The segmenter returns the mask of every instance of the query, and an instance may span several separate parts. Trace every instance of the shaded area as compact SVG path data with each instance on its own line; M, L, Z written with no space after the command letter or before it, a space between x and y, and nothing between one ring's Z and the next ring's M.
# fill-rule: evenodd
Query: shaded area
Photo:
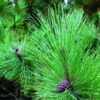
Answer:
M16 83L13 81L8 80L4 78L0 78L0 100L19 100L20 94L20 85L17 83Z
M24 95L26 96L22 95L21 94L20 89L21 89L19 84L14 81L8 80L2 77L1 79L0 77L0 100L21 100L19 99L24 100L32 100L32 95L30 94Z

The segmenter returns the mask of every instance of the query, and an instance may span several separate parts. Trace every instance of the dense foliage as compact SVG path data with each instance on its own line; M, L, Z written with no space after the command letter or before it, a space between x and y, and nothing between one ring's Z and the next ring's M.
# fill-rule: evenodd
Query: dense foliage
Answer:
M94 1L95 0L69 0L67 5L64 1L54 0L1 0L0 7L0 100L99 100L100 98L100 16L99 5L91 11L92 6L98 4L99 2L98 0Z

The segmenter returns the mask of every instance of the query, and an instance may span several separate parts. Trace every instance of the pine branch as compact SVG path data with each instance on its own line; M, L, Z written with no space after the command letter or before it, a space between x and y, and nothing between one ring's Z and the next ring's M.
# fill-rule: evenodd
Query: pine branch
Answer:
M52 10L51 8L47 18L47 15L46 17L40 14L39 17L40 15L41 28L36 30L32 36L31 43L35 40L35 44L31 44L34 46L35 45L39 48L35 49L38 51L36 53L39 60L35 61L38 63L41 63L42 68L37 68L36 72L34 72L35 77L35 84L38 85L34 87L37 92L36 93L37 97L35 98L40 99L40 98L45 99L55 99L60 100L64 99L66 100L66 98L69 100L74 99L72 100L90 99L90 95L95 95L94 99L95 98L99 98L98 94L95 94L99 92L99 89L96 89L99 87L99 83L97 84L98 77L99 73L98 70L100 63L98 62L100 58L98 57L100 56L94 54L97 54L97 48L90 56L89 52L85 52L85 49L87 45L89 45L96 35L96 30L93 24L89 23L87 25L86 20L86 18L83 22L83 14L82 10L76 10L67 14L59 12L56 11L58 10ZM71 81L70 86L67 80ZM51 22L53 26L53 31L51 26ZM33 52L30 54L34 56L34 53Z

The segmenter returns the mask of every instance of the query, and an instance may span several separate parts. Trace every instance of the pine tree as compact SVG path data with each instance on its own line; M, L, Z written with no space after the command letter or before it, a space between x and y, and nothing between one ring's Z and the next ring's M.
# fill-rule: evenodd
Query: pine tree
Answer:
M92 100L92 99L96 100L100 100L100 94L99 96L100 91L99 86L100 88L100 73L99 69L100 65L100 44L99 29L94 24L95 21L90 21L87 16L84 16L84 11L76 7L74 10L70 9L66 14L64 6L61 4L56 8L55 4L58 4L59 0L51 1L46 2L46 0L35 0L34 2L30 0L17 0L11 1L5 0L1 0L0 7L0 84L0 89L3 93L0 92L0 98L2 100L1 97L7 96L7 100L12 100L8 97L12 95L13 100L17 99L20 100L37 100L41 99L52 100ZM14 93L8 89L9 84L11 84L11 88L14 88ZM47 8L43 7L47 3ZM47 13L44 15L45 8ZM52 7L48 8L50 4ZM8 93L5 96L5 92ZM100 15L98 11L98 16ZM7 85L6 87L5 81Z

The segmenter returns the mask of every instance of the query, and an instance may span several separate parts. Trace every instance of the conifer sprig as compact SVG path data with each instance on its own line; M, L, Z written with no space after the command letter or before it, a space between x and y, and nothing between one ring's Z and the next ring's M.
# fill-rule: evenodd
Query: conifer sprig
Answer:
M11 80L15 80L20 83L21 83L22 86L21 87L26 90L25 93L29 88L30 90L30 86L32 89L31 82L33 83L33 79L32 76L33 78L34 67L34 63L31 62L33 62L31 58L29 57L30 53L29 51L30 51L29 45L25 45L27 44L26 39L23 40L19 42L20 41L17 41L11 37L11 33L10 35L6 35L5 39L0 45L0 52L1 50L0 55L1 55L0 58L0 77L4 77Z
M100 89L99 90L100 83L98 82L99 70L100 63L99 62L100 58L97 54L97 48L92 54L88 53L91 51L86 51L86 48L96 36L96 30L93 24L89 23L87 25L86 20L87 19L83 20L83 12L80 10L76 10L67 14L51 10L49 13L49 17L44 17L46 16L41 15L40 19L41 21L41 28L35 31L33 34L31 41L36 41L37 50L37 54L40 54L39 58L40 58L38 62L44 62L39 69L39 66L35 72L35 84L36 84L34 88L36 89L36 98L38 99L43 98L41 99L56 100L66 100L66 98L69 100L78 100L85 99L89 100L93 96L94 99L100 99L99 95ZM66 88L64 92L58 93L56 92L56 88L60 81L64 79L65 79L65 70L67 67L69 71L68 71L71 82L69 86L67 87ZM64 48L66 53L63 56L61 53L61 49ZM65 56L67 57L67 61L62 58ZM35 55L33 51L31 55ZM64 83L59 84L65 86ZM64 66L64 62L66 65L68 66ZM65 69L63 68L66 67Z

